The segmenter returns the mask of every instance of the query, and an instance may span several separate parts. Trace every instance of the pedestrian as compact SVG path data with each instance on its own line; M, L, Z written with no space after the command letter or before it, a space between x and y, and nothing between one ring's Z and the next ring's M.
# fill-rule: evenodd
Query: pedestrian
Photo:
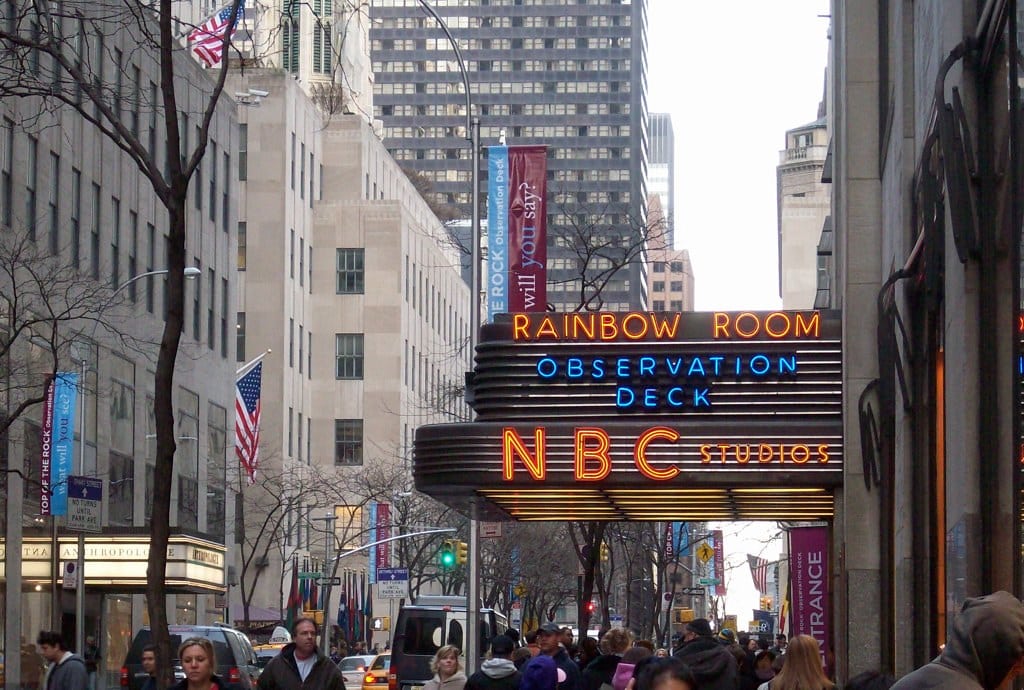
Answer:
M532 650L528 647L524 646L515 649L511 658L518 671L522 672L525 666L534 655Z
M178 658L186 677L169 690L226 690L226 685L222 679L214 673L216 662L215 652L212 642L208 639L200 637L195 637L184 640L178 650Z
M561 629L561 643L564 647L571 660L576 660L578 653L578 649L574 639L574 634L572 628L564 625Z
M536 656L539 654L540 650L537 640L539 630L534 630L527 633L525 637L527 649L530 649L532 656Z
M89 679L89 686L91 690L95 690L96 686L96 680L101 660L100 651L94 636L86 636L83 654L83 658L85 663Z
M299 618L294 622L291 633L293 641L282 648L281 652L270 660L258 679L258 690L298 690L302 688L314 688L318 690L345 690L343 676L338 666L320 652L317 646L317 625L313 619L305 616Z
M41 656L36 646L21 637L20 642L21 678L21 683L23 690L36 690L40 687L40 683L45 674L47 666L46 660Z
M565 673L550 656L542 653L532 658L525 666L519 690L556 690L566 679Z
M612 679L612 686L613 690L624 690L631 685L637 665L652 656L647 648L639 646L633 646L626 650L622 656L622 660L617 666Z
M738 686L738 666L734 655L716 640L711 630L709 622L703 618L697 618L687 623L684 629L683 644L674 655L689 666L694 675L701 690L735 690Z
M522 676L511 658L514 650L514 641L506 635L498 635L491 642L491 658L484 661L480 669L469 677L465 686L466 690L518 690Z
M581 639L578 649L578 653L576 658L577 666L581 671L589 665L594 660L601 655L598 643L594 638L588 636Z
M631 646L631 635L627 630L620 628L611 628L602 638L599 646L603 653L587 665L581 672L581 690L612 690L612 681L617 667L622 660L622 654Z
M564 629L560 629L555 623L546 623L539 628L537 639L540 652L538 656L543 655L550 656L555 662L556 666L564 672L566 677L564 681L559 681L558 690L580 690L580 670L569 654L562 642Z
M836 687L826 676L823 669L819 642L810 635L796 635L788 644L783 666L769 682L761 685L758 690L832 690Z
M660 647L655 650L654 655L659 658L666 658L670 656L668 651L665 647Z
M343 657L340 654L337 645L331 645L330 652L329 656L331 661L336 664L340 663Z
M453 645L446 645L439 648L431 662L430 669L435 675L423 685L423 690L463 690L468 679L462 669L460 661L461 650Z
M787 636L783 633L778 633L775 638L776 642L774 646L769 649L777 657L785 654L787 647Z
M37 643L43 657L48 663L43 683L44 690L87 690L89 681L85 663L82 657L69 651L60 633L53 631L43 631L38 634Z
M678 658L670 657L659 657L653 656L650 663L643 666L636 677L635 690L697 690L698 687L694 675L687 665Z
M758 651L755 657L755 662L753 670L753 675L759 685L764 683L773 679L776 674L774 667L775 655L768 650Z
M154 644L147 644L143 649L141 656L141 663L143 671L147 674L146 679L143 684L141 690L156 690L157 686L157 680L156 675L157 669L156 658L157 646Z
M934 690L970 690L977 689L994 690L1024 671L1024 604L1008 592L1000 591L989 595L967 599L952 623L947 642L939 655L929 663L905 676L893 685L893 690L915 690L921 688L930 688Z

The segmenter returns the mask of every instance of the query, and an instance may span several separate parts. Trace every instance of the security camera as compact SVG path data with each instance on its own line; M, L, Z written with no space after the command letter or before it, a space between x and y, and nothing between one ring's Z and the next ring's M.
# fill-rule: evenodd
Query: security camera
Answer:
M268 91L249 88L249 95L259 98L270 96Z

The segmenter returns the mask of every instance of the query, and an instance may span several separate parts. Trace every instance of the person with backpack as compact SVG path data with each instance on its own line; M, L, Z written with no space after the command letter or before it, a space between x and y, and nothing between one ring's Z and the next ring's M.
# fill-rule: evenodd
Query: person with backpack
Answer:
M498 635L491 642L491 659L485 660L478 671L472 674L466 682L465 690L518 690L522 676L511 658L514 650L514 641L506 635Z

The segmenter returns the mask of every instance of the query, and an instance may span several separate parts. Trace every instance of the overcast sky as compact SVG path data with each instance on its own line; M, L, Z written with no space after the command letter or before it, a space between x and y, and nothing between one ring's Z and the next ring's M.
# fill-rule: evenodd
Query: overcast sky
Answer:
M649 0L649 111L671 113L675 136L675 247L689 250L695 276L696 310L733 309L769 309L779 307L777 264L776 168L787 130L815 120L823 92L828 46L828 20L829 0L736 0L726 3L685 0Z
M828 40L828 0L733 0L728 3L669 0L649 0L649 111L671 113L675 136L675 247L689 249L695 276L696 309L778 309L776 174L779 151L784 148L785 131L815 120L823 92ZM725 612L737 615L742 628L759 600L746 563L747 552L775 561L782 547L774 523L723 523L729 592Z

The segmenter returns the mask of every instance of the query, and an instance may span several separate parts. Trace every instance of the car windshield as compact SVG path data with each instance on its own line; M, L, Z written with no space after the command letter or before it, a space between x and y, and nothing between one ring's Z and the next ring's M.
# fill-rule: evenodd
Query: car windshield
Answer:
M390 655L379 655L373 662L370 670L388 670L390 666Z
M234 666L233 655L223 631L216 629L193 629L172 626L169 628L172 654L174 656L173 663L178 664L177 652L180 645L183 640L194 637L206 637L213 643L218 666ZM141 659L142 651L144 647L152 642L152 634L149 629L141 629L133 642L132 648L129 652L128 659Z
M339 667L342 671L359 671L364 670L368 661L368 657L356 656L354 657L346 657L340 662Z

